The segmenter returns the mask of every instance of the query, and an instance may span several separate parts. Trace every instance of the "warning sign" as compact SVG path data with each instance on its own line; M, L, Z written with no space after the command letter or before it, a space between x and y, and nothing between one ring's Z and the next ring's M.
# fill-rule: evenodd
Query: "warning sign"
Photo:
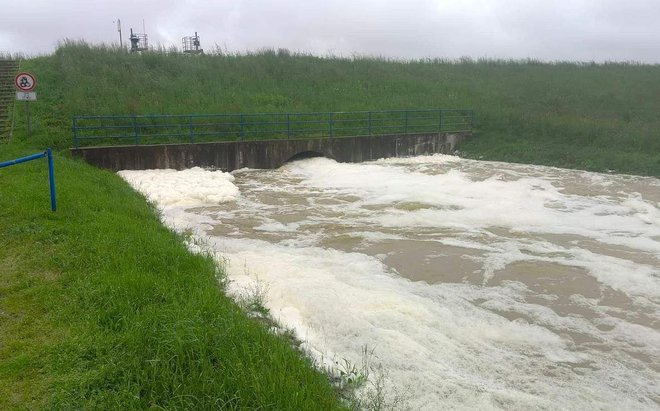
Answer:
M29 92L35 89L36 83L35 77L31 74L26 72L22 72L17 74L15 78L15 85L18 90L24 92Z

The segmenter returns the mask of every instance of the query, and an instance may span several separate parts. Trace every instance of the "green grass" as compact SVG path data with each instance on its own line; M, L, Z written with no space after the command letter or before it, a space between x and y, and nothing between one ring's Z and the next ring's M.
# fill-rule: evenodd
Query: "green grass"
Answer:
M204 409L225 407L229 409L341 409L337 394L325 375L321 374L283 339L270 335L260 322L248 319L238 306L223 294L212 259L188 253L182 239L162 226L154 209L117 176L61 156L56 156L58 212L50 211L45 159L0 169L0 337L0 409ZM30 149L0 144L3 160L32 153Z
M248 318L223 292L216 267L210 258L188 253L182 238L161 226L156 211L115 174L98 170L70 158L72 115L309 112L438 108L474 108L478 118L474 137L460 147L461 154L468 157L660 176L660 65L590 64L501 61L389 61L365 58L327 58L268 51L244 55L187 56L162 52L131 55L112 49L67 42L52 55L24 60L20 69L36 74L39 101L31 103L33 134L25 134L25 104L16 105L16 127L12 141L0 141L0 162L55 147L59 211L50 212L45 164L42 160L0 169L0 409L204 409L225 407L232 409L334 409L342 406L328 378L290 346L292 341L269 334L261 323Z
M160 52L131 55L115 49L68 42L54 54L25 61L22 68L37 74L40 101L33 104L35 135L29 141L43 146L68 147L72 144L71 119L74 115L123 114L200 114L273 112L277 113L440 108L474 108L478 119L474 137L460 148L462 155L467 157L551 165L599 171L612 170L627 173L660 176L660 65L555 63L550 64L533 61L444 60L393 61L365 58L326 58L270 51L241 55L209 55L193 56ZM23 104L17 107L18 137L25 142Z

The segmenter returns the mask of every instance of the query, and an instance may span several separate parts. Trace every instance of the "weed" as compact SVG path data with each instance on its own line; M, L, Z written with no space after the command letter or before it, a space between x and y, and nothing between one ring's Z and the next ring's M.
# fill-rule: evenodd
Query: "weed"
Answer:
M240 306L252 317L264 318L268 317L270 313L266 306L267 296L269 289L268 284L262 281L257 277L254 283L250 284L238 301Z
M407 410L406 402L410 399L409 393L399 387L387 386L386 379L386 373L380 363L376 362L375 349L364 345L361 351L361 356L359 365L344 358L333 361L333 366L320 367L329 375L333 377L332 381L338 388L343 398L351 409L356 410L380 411L385 410Z

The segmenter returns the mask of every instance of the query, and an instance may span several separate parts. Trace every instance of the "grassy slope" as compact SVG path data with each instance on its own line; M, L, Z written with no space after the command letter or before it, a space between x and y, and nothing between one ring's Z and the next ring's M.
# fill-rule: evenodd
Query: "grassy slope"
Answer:
M60 211L49 212L44 161L0 169L0 408L135 408L156 407L207 408L224 404L235 408L262 406L281 409L329 409L337 406L336 396L325 379L282 342L248 319L219 290L212 261L187 253L180 239L160 226L154 211L116 176L67 158L72 114L334 111L442 107L476 108L480 121L475 137L460 149L468 156L600 170L611 170L660 176L659 118L660 98L660 66L597 65L473 62L389 62L366 59L324 59L268 53L245 56L169 56L158 54L135 56L70 44L53 55L25 61L22 68L37 74L39 101L32 105L34 134L28 139L23 130L24 105L17 105L17 129L13 143L0 145L0 162L50 146L63 149L56 162Z
M470 157L553 165L599 171L614 170L627 173L660 176L660 66L616 64L599 65L559 63L465 61L452 63L439 61L391 62L372 59L325 59L309 56L293 56L268 52L244 56L194 56L160 54L130 55L114 50L100 50L81 45L71 45L58 50L55 55L28 61L25 67L38 73L41 102L35 105L39 143L67 147L71 142L70 119L75 114L124 114L128 113L173 114L204 113L337 111L420 108L474 108L479 119L475 137L461 148L463 155ZM22 105L17 117L23 121Z
M212 259L189 254L180 238L162 227L154 210L117 176L57 155L56 162L59 201L57 213L50 212L45 160L0 169L0 371L0 409L129 409L155 407L192 409L224 406L237 409L264 407L274 409L330 409L339 407L336 393L326 379L284 341L269 334L260 323L247 319L237 306L222 294ZM14 146L0 145L2 158L14 158L35 151Z

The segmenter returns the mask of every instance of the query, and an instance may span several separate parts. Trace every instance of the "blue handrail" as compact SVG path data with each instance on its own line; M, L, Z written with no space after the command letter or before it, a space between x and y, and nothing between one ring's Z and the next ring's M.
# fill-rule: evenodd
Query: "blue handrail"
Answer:
M73 116L73 147L92 144L154 144L166 142L188 143L210 141L229 141L249 139L277 139L339 137L370 135L405 134L471 131L473 124L473 111L469 109L426 109L418 110L361 111L345 112L203 114L152 115L123 115Z
M51 208L53 212L57 210L56 201L56 195L54 173L54 163L52 155L52 151L49 147L45 152L35 154L4 162L0 162L0 168L2 168L38 159L46 157L48 161L49 183L50 188Z

